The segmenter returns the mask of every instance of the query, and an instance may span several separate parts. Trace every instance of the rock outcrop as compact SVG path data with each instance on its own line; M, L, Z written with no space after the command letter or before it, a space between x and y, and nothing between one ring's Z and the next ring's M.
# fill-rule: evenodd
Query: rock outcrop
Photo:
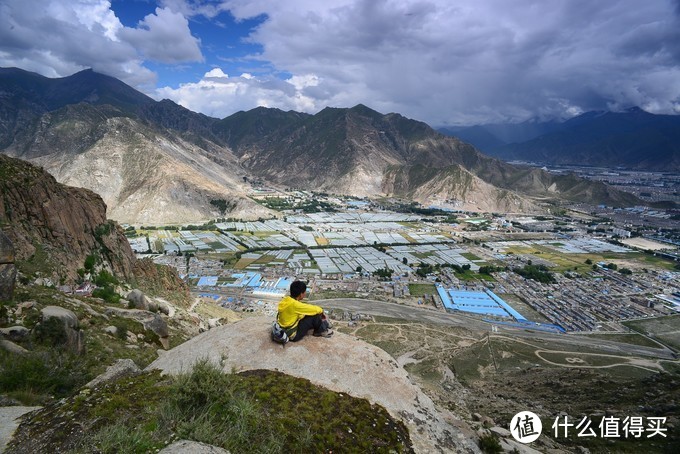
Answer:
M365 398L384 407L392 416L404 422L408 429L415 451L424 453L445 452L479 452L473 432L461 421L457 420L450 414L444 414L436 409L431 399L410 381L407 372L383 350L343 333L335 333L333 337L328 339L309 337L297 343L290 343L284 348L272 342L269 335L272 319L267 317L251 317L230 325L214 328L169 351L148 366L146 370L159 369L168 374L175 374L190 370L194 363L205 358L216 364L220 364L226 372L262 369L275 370L305 379L334 391Z
M143 325L144 329L151 332L158 337L158 340L165 349L169 349L169 332L167 323L159 314L137 309L123 309L110 307L106 309L106 315L115 315L138 321Z
M117 380L124 377L130 377L138 375L143 371L130 359L119 359L116 363L108 367L105 372L95 378L84 386L86 388L94 388L103 384Z
M14 263L15 259L15 253L13 244L7 236L0 229L0 301L5 300L9 300L12 298L16 280L17 269Z
M106 205L98 195L89 190L62 185L46 172L24 161L0 155L0 222L14 246L17 260L34 261L36 266L52 271L60 279L75 279L87 256L94 254L98 256L103 266L118 276L132 278L135 257L121 228L114 222L106 219Z
M71 351L77 354L82 354L85 349L84 334L79 328L79 322L75 313L59 306L47 306L41 310L42 317L41 324L44 325L51 319L56 319L63 327L65 335L65 346Z

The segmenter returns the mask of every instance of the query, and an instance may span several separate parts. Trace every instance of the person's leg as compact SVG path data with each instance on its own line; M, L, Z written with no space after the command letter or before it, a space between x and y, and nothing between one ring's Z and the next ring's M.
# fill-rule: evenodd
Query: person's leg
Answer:
M300 340L307 334L310 329L314 329L314 332L317 333L323 331L322 319L320 314L312 316L307 316L303 317L298 324L297 331L294 339L291 339L291 341L296 342Z

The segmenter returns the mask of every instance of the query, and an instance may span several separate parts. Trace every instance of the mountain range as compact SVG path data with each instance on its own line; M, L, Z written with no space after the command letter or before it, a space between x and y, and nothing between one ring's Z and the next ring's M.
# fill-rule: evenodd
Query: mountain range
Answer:
M485 153L509 161L515 160L532 162L541 164L580 165L655 171L680 172L680 115L656 115L635 107L621 112L593 111L582 114L564 122L527 122L516 124L495 124L466 127L440 128L440 132L458 137L474 145Z
M62 183L90 189L99 194L108 206L109 217L123 223L188 223L225 215L250 219L275 214L249 198L251 180L260 178L273 187L305 189L360 196L405 198L427 204L444 200L454 201L462 210L514 212L541 211L538 200L568 200L624 206L640 203L635 197L599 183L582 180L572 175L556 176L540 170L514 166L483 154L458 138L445 136L424 123L393 113L383 115L361 104L351 108L326 108L314 115L261 107L219 119L192 112L166 99L158 102L111 77L86 70L64 78L52 79L15 68L0 69L0 152L40 165ZM215 200L224 200L229 212L218 212Z

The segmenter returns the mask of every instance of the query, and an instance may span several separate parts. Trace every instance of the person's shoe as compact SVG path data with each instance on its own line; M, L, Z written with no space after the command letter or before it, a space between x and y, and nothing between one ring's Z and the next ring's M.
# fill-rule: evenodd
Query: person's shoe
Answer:
M334 331L328 330L326 330L319 333L313 333L313 336L318 337L322 337L327 338L332 336L333 332Z

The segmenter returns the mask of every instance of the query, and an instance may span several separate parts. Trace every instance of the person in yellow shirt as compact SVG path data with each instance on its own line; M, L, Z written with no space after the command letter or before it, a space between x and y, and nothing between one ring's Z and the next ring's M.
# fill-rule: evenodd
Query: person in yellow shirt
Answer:
M293 282L290 287L290 296L286 296L282 298L278 305L278 309L277 320L279 324L287 333L290 341L295 342L300 340L313 328L313 335L319 337L329 337L334 333L329 329L329 325L325 318L324 310L319 306L300 302L306 295L307 285L303 282L298 280Z

